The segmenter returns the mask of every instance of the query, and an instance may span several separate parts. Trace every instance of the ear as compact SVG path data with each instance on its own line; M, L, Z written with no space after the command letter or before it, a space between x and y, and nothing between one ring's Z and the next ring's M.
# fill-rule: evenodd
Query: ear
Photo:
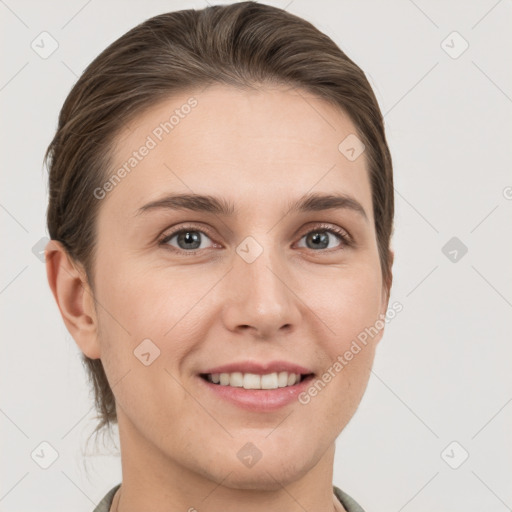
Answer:
M388 252L389 277L388 281L383 281L382 298L383 314L385 314L388 308L390 295L390 291L392 286L393 279L393 275L392 268L394 260L394 251L391 249L389 249Z
M55 240L50 240L46 247L45 253L46 259L46 267L48 282L58 306L66 327L83 353L91 359L100 359L100 347L98 339L98 323L92 291L87 280L85 272L82 267L74 262L62 244Z
M385 282L383 279L382 288L381 303L380 318L383 319L385 318L388 308L389 304L390 292L393 280L392 267L394 259L394 251L389 248L388 255L389 277ZM378 341L380 341L385 331L381 330L378 336Z

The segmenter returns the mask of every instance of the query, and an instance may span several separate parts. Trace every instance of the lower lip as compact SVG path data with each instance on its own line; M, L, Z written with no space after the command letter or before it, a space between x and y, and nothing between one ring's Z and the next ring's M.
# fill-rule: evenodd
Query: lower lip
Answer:
M283 407L293 402L298 402L298 396L308 388L314 376L310 375L297 384L292 386L267 390L261 390L247 389L239 387L234 387L211 383L199 376L197 377L205 387L218 396L235 405L241 408L252 411L259 412L273 411Z

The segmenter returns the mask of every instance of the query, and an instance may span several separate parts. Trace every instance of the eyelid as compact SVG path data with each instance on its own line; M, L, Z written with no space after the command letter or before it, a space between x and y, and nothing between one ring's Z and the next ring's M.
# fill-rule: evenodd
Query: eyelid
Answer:
M341 237L345 242L350 243L354 243L353 239L349 232L345 229L339 226L322 222L318 223L313 222L311 226L309 226L302 231L303 235L316 230L319 231L326 231L334 233Z

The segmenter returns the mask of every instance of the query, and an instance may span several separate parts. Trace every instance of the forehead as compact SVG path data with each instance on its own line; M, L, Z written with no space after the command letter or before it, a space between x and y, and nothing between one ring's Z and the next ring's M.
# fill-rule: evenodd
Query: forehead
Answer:
M110 175L123 175L109 194L107 203L118 211L129 203L133 213L145 202L157 199L167 192L210 194L227 197L235 203L246 201L248 206L270 206L277 201L287 202L308 192L337 192L357 197L371 216L371 192L368 177L365 154L350 160L343 151L345 140L355 137L356 127L342 110L301 90L282 87L244 90L216 84L203 90L183 92L158 103L130 122L129 128L117 138Z

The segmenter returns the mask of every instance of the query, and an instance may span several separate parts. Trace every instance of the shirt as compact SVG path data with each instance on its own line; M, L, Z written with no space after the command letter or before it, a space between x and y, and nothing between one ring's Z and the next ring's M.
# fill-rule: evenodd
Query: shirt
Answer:
M333 490L335 495L341 503L347 512L364 512L363 508L352 498L347 494L337 487L333 485ZM107 493L94 510L93 512L109 512L115 494L121 484L121 483L114 487Z

